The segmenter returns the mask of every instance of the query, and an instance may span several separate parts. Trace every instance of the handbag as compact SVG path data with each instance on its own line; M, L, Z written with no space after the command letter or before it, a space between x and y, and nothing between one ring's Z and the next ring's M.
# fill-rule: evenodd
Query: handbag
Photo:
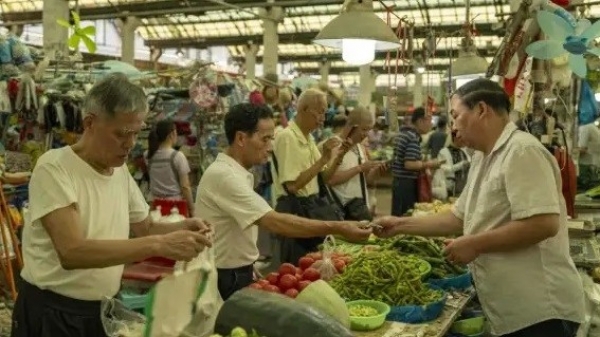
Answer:
M343 212L345 220L363 221L370 221L373 219L372 214L369 209L366 203L367 198L366 189L366 181L365 176L362 171L359 175L361 191L361 198L352 198L344 205L334 191L326 187L329 190L332 197L341 209ZM357 154L358 160L358 166L362 165L362 157L359 150Z

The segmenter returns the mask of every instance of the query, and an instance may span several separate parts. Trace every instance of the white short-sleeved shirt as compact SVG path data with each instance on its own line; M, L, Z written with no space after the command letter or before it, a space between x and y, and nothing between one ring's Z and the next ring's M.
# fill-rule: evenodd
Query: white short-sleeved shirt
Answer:
M578 145L581 148L585 148L587 149L586 153L580 154L579 159L579 163L585 165L589 165L600 166L600 131L597 126L593 123L585 125L579 126Z
M561 193L562 185L559 167L554 157L533 135L517 130L516 124L508 123L490 154L485 156L480 152L475 152L466 187L453 208L454 214L464 221L464 235L475 234L496 229L510 222L543 214L559 214L561 227L556 235L528 248L513 251L484 254L478 257L470 266L477 291L482 307L488 318L494 335L508 334L549 319L561 319L581 323L584 317L584 295L581 280L569 253L566 205Z
M147 218L149 209L140 190L125 165L115 169L111 176L101 175L78 156L70 146L48 151L39 158L33 172L29 186L29 209L32 223L24 226L22 246L24 265L21 275L26 281L42 289L46 289L65 296L81 300L100 300L105 296L113 297L120 289L123 265L104 268L68 270L62 268L55 248L47 232L42 225L41 218L53 211L75 204L79 212L84 238L95 240L125 240L129 238L130 224L142 221Z
M197 190L196 203L196 209L199 215L213 226L215 235L214 247L215 251L215 261L217 268L226 269L242 267L255 263L259 256L259 251L257 247L258 233L257 221L272 210L271 206L258 194L253 190L254 182L253 174L228 155L220 153L215 160L207 169L202 176Z

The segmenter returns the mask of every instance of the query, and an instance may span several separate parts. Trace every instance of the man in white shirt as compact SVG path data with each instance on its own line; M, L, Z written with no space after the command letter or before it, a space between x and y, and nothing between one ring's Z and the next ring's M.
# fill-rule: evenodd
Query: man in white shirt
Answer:
M258 225L270 231L283 236L304 238L334 234L341 235L352 241L366 240L372 231L359 228L359 223L347 222L311 220L289 214L276 212L253 188L253 176L249 169L255 165L267 163L272 146L272 141L275 127L271 110L265 105L240 104L232 107L225 118L224 127L229 146L225 152L219 154L216 160L207 168L199 183L196 200L196 208L214 228L216 263L219 275L218 283L220 295L226 300L235 292L253 283L253 265L260 255L257 247Z
M600 184L600 131L594 122L588 124L579 126L578 144L579 156L578 162L579 166L578 185L578 190L584 191L594 187Z
M205 235L209 229L201 220L192 219L176 224L153 223L149 215L149 209L139 189L129 172L125 163L139 133L143 126L148 107L143 90L130 82L122 74L114 74L99 82L90 90L84 105L84 134L75 145L49 151L39 158L31 178L29 195L31 223L24 226L22 247L24 260L23 278L13 312L12 337L106 337L101 320L100 301L105 297L115 297L120 287L123 265L155 256L162 256L177 260L190 260L211 243ZM130 230L137 238L129 239Z
M405 218L387 217L377 221L385 228L379 235L386 237L401 233L431 236L464 235L452 240L447 240L444 252L449 262L469 265L482 307L489 321L493 335L505 337L574 337L578 326L584 318L584 296L581 280L569 253L566 205L562 195L560 170L554 156L533 136L520 130L509 120L510 101L503 89L495 82L485 79L476 79L460 87L450 99L455 128L468 147L477 150L473 158L467 185L451 211L418 218Z

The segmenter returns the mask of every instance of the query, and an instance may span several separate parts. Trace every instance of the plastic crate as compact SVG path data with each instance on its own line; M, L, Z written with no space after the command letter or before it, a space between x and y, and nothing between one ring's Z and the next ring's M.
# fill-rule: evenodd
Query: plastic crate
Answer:
M148 294L142 294L125 291L121 291L119 296L123 304L128 308L132 310L137 310L145 308L146 301Z

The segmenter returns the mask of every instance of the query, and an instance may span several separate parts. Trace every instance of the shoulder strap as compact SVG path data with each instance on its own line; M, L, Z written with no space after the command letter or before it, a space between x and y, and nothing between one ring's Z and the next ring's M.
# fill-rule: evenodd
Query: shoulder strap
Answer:
M277 159L273 151L272 155L272 159L275 171L277 174L277 178L279 181L279 178L278 163ZM291 195L287 187L284 183L282 183L282 187L286 194Z
M367 199L366 188L366 181L365 177L364 172L360 172L359 175L361 188L361 192L363 199L366 203L367 202L366 197ZM361 153L361 148L362 148L361 144L357 144L357 149L358 165L362 165L363 161L363 159Z

